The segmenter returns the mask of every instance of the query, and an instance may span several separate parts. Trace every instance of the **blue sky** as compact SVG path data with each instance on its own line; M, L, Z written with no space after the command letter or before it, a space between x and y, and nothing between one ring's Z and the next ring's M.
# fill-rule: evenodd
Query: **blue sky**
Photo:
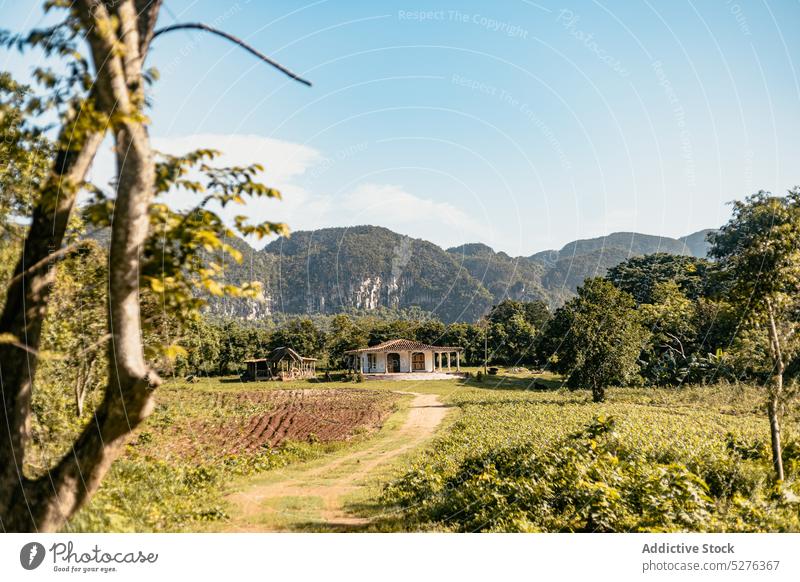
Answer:
M225 151L229 162L263 162L266 181L284 190L283 202L266 201L248 207L254 218L285 220L293 230L374 223L445 246L480 241L513 255L527 255L574 240L622 230L676 236L723 223L730 213L725 203L762 188L780 193L799 182L800 88L800 38L793 32L800 20L800 1L538 2L511 0L500 2L365 2L345 1L287 2L166 0L161 23L206 21L235 34L315 82L313 89L291 82L228 43L201 33L176 32L157 39L148 61L163 75L153 89L152 134L158 148L176 152L206 145ZM28 3L0 1L4 27L20 29L42 22L41 12ZM24 77L39 57L5 53L2 66ZM110 156L106 149L97 163L96 176L104 177Z

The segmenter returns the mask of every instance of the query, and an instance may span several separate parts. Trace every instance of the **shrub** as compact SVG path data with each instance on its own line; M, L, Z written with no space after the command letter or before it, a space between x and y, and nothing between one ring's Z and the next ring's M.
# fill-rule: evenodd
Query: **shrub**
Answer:
M456 461L446 458L448 445L441 443L442 451L417 466L384 490L384 502L400 508L415 527L465 532L479 531L620 532L699 531L792 531L800 526L795 493L775 490L769 482L768 459L746 460L720 442L707 444L674 434L675 441L643 444L628 424L621 431L614 418L601 415L558 438L537 437L502 445L499 431L492 445L483 446L475 439L473 419L463 418L454 427L453 436L468 439L470 452ZM496 420L499 423L520 423L521 415ZM743 447L740 437L733 437L737 451ZM667 438L671 427L659 427Z

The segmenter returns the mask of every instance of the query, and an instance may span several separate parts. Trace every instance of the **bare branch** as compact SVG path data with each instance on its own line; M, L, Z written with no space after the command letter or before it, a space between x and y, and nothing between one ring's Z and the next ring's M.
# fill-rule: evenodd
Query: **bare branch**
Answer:
M678 351L685 360L686 357L684 350L683 344L679 338L675 335L665 330L662 330L665 335L666 335L677 343L679 347Z
M172 25L156 30L153 36L153 40L163 34L174 31L192 29L205 31L222 37L238 45L258 58L267 63L291 78L299 82L308 86L312 86L311 82L303 78L269 57L259 51L239 38L223 31L203 23L184 23Z

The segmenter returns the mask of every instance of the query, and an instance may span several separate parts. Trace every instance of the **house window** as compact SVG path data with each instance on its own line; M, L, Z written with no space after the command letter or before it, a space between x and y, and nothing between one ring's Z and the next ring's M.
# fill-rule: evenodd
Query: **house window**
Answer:
M414 353L412 356L412 371L425 371L425 358L424 353Z
M367 367L368 371L372 371L376 369L377 367L377 359L376 354L372 353L368 354L367 355Z

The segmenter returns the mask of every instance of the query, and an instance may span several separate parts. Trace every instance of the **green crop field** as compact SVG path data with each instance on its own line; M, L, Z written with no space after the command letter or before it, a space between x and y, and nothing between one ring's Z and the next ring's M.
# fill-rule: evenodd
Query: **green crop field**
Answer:
M396 391L435 394L451 409L447 419L426 445L395 462L391 471L375 471L369 497L351 511L365 519L365 531L800 531L800 488L795 480L800 469L800 419L796 413L786 418L785 451L788 479L780 488L771 479L768 426L762 411L762 389L741 385L716 385L667 389L613 388L606 403L592 404L590 392L563 389L555 377L502 373L485 379L414 382L323 382L247 383L210 379L194 384L172 382L160 389L157 411L134 436L93 500L67 524L69 531L224 531L232 511L225 495L257 475L327 457L336 457L398 424L386 422L393 414L401 418L407 398ZM280 429L281 423L256 420L279 418L283 409L300 410Z
M795 531L800 527L797 483L779 489L772 484L768 425L761 410L762 395L756 388L730 385L669 389L629 388L613 390L607 403L594 405L588 392L560 390L527 391L520 380L497 380L498 388L473 388L453 393L449 399L461 413L449 431L416 459L407 474L387 486L382 502L400 507L402 519L387 524L389 528L470 531ZM788 424L785 455L791 479L796 478L800 463L800 442L796 437L799 425L796 413Z

